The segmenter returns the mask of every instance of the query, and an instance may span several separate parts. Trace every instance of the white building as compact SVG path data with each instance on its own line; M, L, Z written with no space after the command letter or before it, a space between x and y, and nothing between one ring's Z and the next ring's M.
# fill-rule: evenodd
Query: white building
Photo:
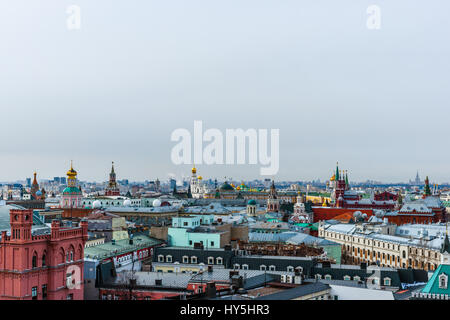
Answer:
M435 270L440 263L441 255L440 250L444 242L446 225L442 224L418 225L405 225L398 227L392 224L388 224L385 220L382 222L377 222L357 224L343 224L341 223L333 224L321 222L319 226L319 237L321 237L341 244L343 251L343 255L350 259L355 263L365 262L369 263L376 263L382 266L398 268L406 268L411 267L415 269Z

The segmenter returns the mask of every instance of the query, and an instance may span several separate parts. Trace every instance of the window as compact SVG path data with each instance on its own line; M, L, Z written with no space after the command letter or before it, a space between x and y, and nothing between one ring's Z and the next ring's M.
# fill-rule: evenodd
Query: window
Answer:
M196 256L192 256L191 258L191 262L192 264L196 264L197 262L197 257Z
M210 246L213 247L214 247L214 241L209 242L211 243Z
M288 266L287 269L288 272L294 272L294 267L292 266Z
M171 255L167 255L166 258L166 262L167 262L171 263L172 261L172 256Z
M46 265L46 254L44 253L42 257L42 266L45 267Z
M448 286L448 276L445 274L443 273L439 275L439 287L440 289L444 289L446 290Z
M242 267L243 270L248 270L249 266L247 264L243 264Z
M234 264L233 268L234 270L238 270L240 267L240 265L238 264Z
M351 278L351 277L347 275L345 275L343 279L347 281L352 279Z
M182 258L182 262L187 264L188 262L189 264L189 257L187 256L183 256Z
M362 279L358 276L354 276L353 279L355 281L359 281Z
M43 285L42 286L42 298L43 300L47 299L47 285L45 284Z
M162 255L158 255L158 262L164 262L164 256Z
M391 284L391 279L386 277L385 279L384 277L384 285L386 286L390 286Z
M222 257L217 257L216 260L216 264L221 264L219 265L223 264L223 260Z
M322 275L320 274L316 274L315 277L315 279L319 279L318 280L322 279Z
M261 265L260 268L261 271L266 271L267 269L268 268L264 265Z
M327 274L328 275L325 275L324 279L327 280L331 280L332 279L331 275Z
M208 257L208 264L214 264L214 257Z
M37 287L32 287L32 300L37 300Z
M36 268L37 266L37 255L38 254L34 253L32 259L32 268Z
M269 267L269 271L275 271L276 269L277 268L273 265L270 265Z

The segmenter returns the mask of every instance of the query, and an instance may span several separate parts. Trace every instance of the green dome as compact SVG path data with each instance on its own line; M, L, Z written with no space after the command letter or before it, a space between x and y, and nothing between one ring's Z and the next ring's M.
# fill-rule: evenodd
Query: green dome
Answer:
M231 185L226 182L224 183L220 186L220 191L234 191L234 189Z
M81 194L81 191L76 187L67 187L63 190L63 194Z
M255 200L253 199L252 199L248 201L248 205L256 205L257 204Z

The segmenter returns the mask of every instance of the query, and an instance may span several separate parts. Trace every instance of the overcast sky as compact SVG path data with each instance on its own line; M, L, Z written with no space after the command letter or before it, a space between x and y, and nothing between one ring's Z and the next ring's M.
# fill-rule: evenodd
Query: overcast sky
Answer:
M190 165L172 165L170 152L175 143L170 141L170 133L177 128L193 129L193 120L202 120L205 128L280 129L280 169L275 179L304 180L329 178L337 160L350 174L350 180L357 181L369 179L391 182L413 180L417 170L435 182L450 181L449 162L450 68L449 19L450 5L449 1L383 0L314 0L126 0L16 0L0 2L0 94L1 120L0 181L23 179L37 169L40 179L64 175L72 158L81 180L107 180L111 162L115 160L118 179L167 179L169 172L179 176L189 174ZM198 171L206 178L260 179L259 166L205 166L198 166ZM73 3L81 8L81 30L68 30L66 8ZM368 5L377 4L381 10L381 30L369 30L366 25Z

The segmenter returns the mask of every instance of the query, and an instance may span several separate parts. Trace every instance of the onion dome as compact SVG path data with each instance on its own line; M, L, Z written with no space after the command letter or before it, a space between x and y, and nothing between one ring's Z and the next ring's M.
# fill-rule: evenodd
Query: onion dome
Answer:
M71 167L69 171L66 172L68 173L66 173L69 178L75 178L77 174L77 172L73 169L72 162L71 163Z
M248 205L256 205L257 204L255 200L253 199L252 199L248 201Z
M154 208L155 207L160 207L161 205L161 201L159 199L155 199L152 204Z
M199 176L198 179L201 180L204 178L201 176Z
M192 171L192 174L196 174L196 170L195 166L194 166L191 171Z

